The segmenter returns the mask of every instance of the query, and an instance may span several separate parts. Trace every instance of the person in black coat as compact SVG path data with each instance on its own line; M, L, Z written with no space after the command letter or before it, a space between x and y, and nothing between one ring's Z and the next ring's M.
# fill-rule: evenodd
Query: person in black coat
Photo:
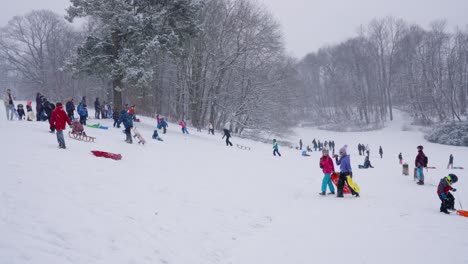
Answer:
M44 97L40 94L42 93L37 93L36 98L36 120L39 121L44 121L41 117L41 113L42 113L44 109L43 106L43 101Z
M226 146L232 146L234 145L230 142L229 138L230 140L231 135L229 129L225 128L223 130L224 134L222 138L223 140L225 136L226 138Z
M52 124L50 124L50 120L52 115L53 110L55 109L55 105L47 100L48 99L44 98L43 107L45 112L47 116L47 120L49 121L50 127L50 131L51 133L55 132L55 126Z
M100 119L101 107L101 105L99 99L100 98L96 98L96 99L94 103L95 111L95 117L96 119Z
M71 98L67 101L66 106L66 110L67 114L71 121L72 120L74 119L75 104L74 106L73 98Z

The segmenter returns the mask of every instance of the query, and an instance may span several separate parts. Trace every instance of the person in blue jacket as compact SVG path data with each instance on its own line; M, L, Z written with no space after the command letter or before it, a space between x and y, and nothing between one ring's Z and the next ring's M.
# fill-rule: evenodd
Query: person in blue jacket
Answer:
M350 155L347 154L347 145L344 145L339 151L339 156L335 155L336 164L340 166L340 171L339 178L337 186L337 197L344 197L343 194L343 190L346 183L351 191L352 195L359 197L359 193L355 192L351 187L350 188L347 182L347 177L348 175L352 177L352 170L350 160Z
M162 127L163 131L163 135L164 133L165 135L167 130L168 124L164 118L161 118L159 123L158 124L158 128L161 129Z
M87 104L80 103L77 109L78 114L80 117L80 122L82 125L86 125L86 120L88 116Z
M133 116L131 115L126 111L124 111L122 110L120 118L120 122L124 124L125 130L126 138L125 142L132 144L131 128L133 127Z

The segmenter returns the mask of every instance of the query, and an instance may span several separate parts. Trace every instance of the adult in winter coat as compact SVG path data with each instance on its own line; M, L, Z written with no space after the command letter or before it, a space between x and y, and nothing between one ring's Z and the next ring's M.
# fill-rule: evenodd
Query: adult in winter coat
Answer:
M96 119L100 119L101 108L101 104L100 103L99 98L96 98L96 99L94 103L95 113L95 117Z
M333 160L332 159L329 155L329 151L325 148L322 152L322 156L320 159L319 165L324 175L322 182L321 192L320 195L325 195L327 186L329 187L330 193L328 194L335 194L335 190L331 180L331 174L335 171L334 168Z
M337 186L337 197L344 197L343 194L343 190L346 183L349 186L347 182L347 176L351 176L352 178L352 170L350 160L350 155L347 154L347 145L344 145L339 151L339 156L335 154L335 158L336 164L340 166L340 171L339 178ZM359 197L359 193L355 192L350 186L351 193L357 197Z
M427 163L428 161L427 157L424 153L423 150L423 146L420 145L417 147L418 153L415 160L415 165L417 169L417 174L418 180L417 184L422 185L424 185L424 177L423 168L427 167Z
M64 110L62 105L59 101L56 105L56 106L51 115L51 119L50 120L51 126L55 126L56 132L57 140L59 144L59 148L65 149L66 148L63 134L63 130L64 130L67 123L71 126L71 122L67 114Z
M226 146L233 146L233 145L230 141L231 133L230 135L230 130L226 128L223 129L224 134L222 138L223 140L226 136Z
M212 123L210 121L208 128L208 134L210 134L214 135L214 127Z
M275 157L277 153L280 158L281 156L280 152L279 154L279 149L276 139L273 139L273 154Z
M453 169L453 156L451 153L449 157L449 162L447 168L448 170L449 168Z
M43 121L42 117L42 113L44 109L43 108L43 96L39 93L37 93L36 98L36 120L39 121Z
M17 110L18 118L19 120L23 120L23 116L25 116L25 112L22 104L18 104L17 106Z
M77 109L78 114L80 117L80 122L82 125L86 125L86 120L88 116L88 114L87 105L85 104L80 103Z
M52 112L54 111L55 107L55 105L47 100L46 98L42 98L44 99L43 105L45 114L47 115L47 119L50 125L50 131L51 133L55 132L55 127L51 121Z
M381 146L379 148L379 155L381 156L381 160L383 157L383 150Z
M455 192L457 190L451 186L452 184L457 182L458 181L458 177L454 174L449 174L449 175L441 179L438 186L437 191L438 196L441 201L440 212L444 213L449 214L448 210L455 210L454 206L455 200L454 196L449 192L451 191Z
M6 111L7 120L13 120L13 117L16 112L15 113L15 108L13 100L14 99L10 89L7 89L4 94L3 99Z
M133 118L127 111L123 111L120 118L121 120L121 124L122 122L125 128L126 140L124 141L131 144L132 142L131 130L133 127Z
M67 102L65 107L66 109L67 114L70 120L73 120L74 118L75 104L74 106L73 98L69 98L69 100Z

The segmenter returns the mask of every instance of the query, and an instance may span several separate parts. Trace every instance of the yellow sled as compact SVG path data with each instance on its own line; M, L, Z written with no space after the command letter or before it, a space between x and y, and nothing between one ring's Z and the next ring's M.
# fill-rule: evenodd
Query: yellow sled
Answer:
M354 182L353 182L351 177L349 176L347 176L347 182L349 187L352 188L355 192L360 193L360 189L358 185Z

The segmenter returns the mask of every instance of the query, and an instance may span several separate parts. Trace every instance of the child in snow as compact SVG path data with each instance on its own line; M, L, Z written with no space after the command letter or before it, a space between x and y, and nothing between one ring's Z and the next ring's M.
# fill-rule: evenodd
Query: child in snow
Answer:
M84 128L82 124L80 123L78 119L74 119L72 122L72 133L74 134L86 136L86 133L84 132Z
M428 160L426 155L424 154L422 145L420 145L417 147L418 153L415 160L415 165L417 169L417 176L418 180L417 184L420 185L424 185L424 177L423 168L427 167L427 164Z
M329 187L330 193L328 194L335 194L335 190L330 177L331 177L331 173L335 172L334 167L333 161L332 159L329 155L329 151L327 150L323 150L322 152L322 156L320 159L319 165L322 170L324 174L324 176L322 182L322 192L318 194L323 195L325 195L327 186Z
M449 162L447 168L447 169L451 168L449 169L453 169L453 156L451 153L449 157Z
M152 136L152 139L155 139L159 141L163 141L161 137L159 137L157 130L158 129L155 129Z
M444 213L449 214L448 210L455 210L454 205L455 199L451 193L449 192L451 191L455 192L457 190L451 186L452 184L457 182L458 181L458 177L454 174L449 174L449 175L441 179L437 189L437 193L441 201L440 212Z
M120 117L120 122L124 124L125 130L126 138L125 142L132 144L131 128L133 127L133 117L126 111L122 111L122 113Z
M214 135L214 127L212 123L209 123L208 130L208 134L210 134Z
M163 134L166 134L168 126L168 124L165 119L166 118L161 118L161 120L159 124L159 125L163 130Z
M273 139L273 154L275 157L277 153L280 158L281 156L280 152L279 154L279 149L276 139Z
M114 127L120 128L120 124L119 122L120 116L119 112L115 109L112 114L112 117L114 121L113 126Z
M53 111L51 115L50 124L55 127L57 140L59 144L59 148L64 149L66 148L63 134L63 130L65 129L66 122L69 125L71 125L71 122L67 114L64 110L62 105L59 101L56 105L56 107Z
M402 166L403 159L401 151L398 156L400 166L401 164Z
M183 134L189 134L188 130L187 129L186 124L184 120L183 120L179 122L180 127L181 125L181 130Z
M88 114L87 105L82 103L81 102L77 109L78 114L80 117L80 122L82 125L86 125L86 120L88 116Z
M369 157L370 156L366 156L365 159L364 164L362 165L357 166L360 168L358 169L363 169L374 168L371 164Z
M32 102L30 99L27 103L26 107L27 111L27 121L33 121L35 116L34 112L33 111L31 106Z
M17 107L18 118L19 120L23 120L24 115L25 117L25 112L22 104L18 104Z
M346 184L349 186L347 182L347 178L348 174L351 178L352 176L352 170L350 161L350 157L347 153L347 145L344 145L339 151L339 156L335 154L335 158L336 164L340 166L340 171L339 178L337 186L337 197L344 197L343 194L344 185ZM359 193L355 192L350 186L351 193L357 197L359 197Z
M305 150L301 152L301 155L306 157L310 156L307 152L306 150Z

